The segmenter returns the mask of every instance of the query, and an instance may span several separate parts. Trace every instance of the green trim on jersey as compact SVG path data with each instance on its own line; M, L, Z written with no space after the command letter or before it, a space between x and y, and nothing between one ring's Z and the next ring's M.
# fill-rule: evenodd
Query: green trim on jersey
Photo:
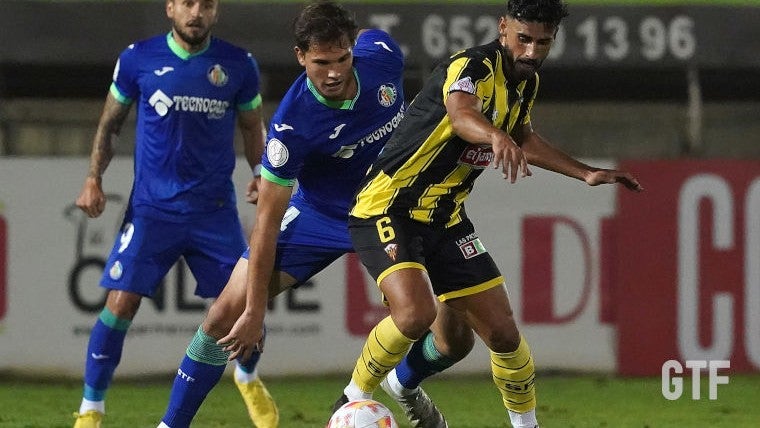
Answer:
M184 60L200 55L207 51L210 45L210 39L208 39L205 47L201 51L194 53L188 52L177 43L174 39L172 35L172 30L167 35L167 42L170 49L179 57Z
M357 85L357 91L356 95L353 99L349 100L335 101L326 99L314 86L311 80L307 76L307 86L310 91L319 102L330 108L352 110L361 93L361 87L359 77L354 67L353 72Z
M112 83L109 88L109 91L119 103L127 105L132 103L132 99L123 95L118 89L115 84L116 83Z
M284 179L277 176L264 167L262 165L261 172L261 177L269 181L282 186L289 187L294 187L296 180L294 179Z
M262 98L261 94L258 94L255 98L250 101L246 103L240 104L238 106L238 110L241 111L249 111L254 109L262 105Z

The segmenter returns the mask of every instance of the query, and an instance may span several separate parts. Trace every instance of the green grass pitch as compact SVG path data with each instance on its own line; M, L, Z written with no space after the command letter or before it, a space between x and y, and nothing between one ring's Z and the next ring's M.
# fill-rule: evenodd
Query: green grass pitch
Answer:
M539 373L537 384L539 418L542 428L680 428L693 427L730 428L757 427L760 415L757 399L760 388L760 375L732 375L728 385L718 385L718 399L709 401L706 375L702 375L701 400L691 400L691 376L684 378L684 394L679 400L669 401L662 397L660 378L621 378L599 375L552 375ZM0 375L0 428L70 428L73 423L72 413L77 409L81 394L80 381L56 382L14 378ZM500 397L488 374L476 376L451 376L428 380L424 385L426 390L446 416L451 428L503 428L508 426ZM265 378L265 382L281 409L281 428L323 427L330 415L330 407L341 391L347 377L283 378ZM107 415L103 425L107 428L156 427L164 411L171 383L170 378L148 380L116 380L107 396ZM243 404L230 377L226 376L207 398L194 422L195 427L206 428L250 426ZM396 415L402 428L410 427L398 410L382 391L378 391L375 398L385 403Z

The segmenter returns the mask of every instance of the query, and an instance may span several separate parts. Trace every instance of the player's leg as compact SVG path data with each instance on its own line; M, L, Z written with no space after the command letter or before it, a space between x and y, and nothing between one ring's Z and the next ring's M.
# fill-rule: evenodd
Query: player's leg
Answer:
M139 307L142 295L119 290L109 290L106 303L90 333L85 361L84 384L83 396L75 424L75 428L86 428L97 426L105 413L105 396L113 378L114 372L120 361L126 333Z
M205 318L193 337L179 366L171 391L168 405L160 426L175 428L188 427L206 396L221 378L227 365L229 353L224 351L216 342L228 332L244 309L245 303L247 267L247 259L240 258L231 275L223 291L210 307Z
M423 380L450 367L465 357L472 349L474 345L474 336L472 330L463 318L463 314L444 303L440 303L438 309L437 317L430 330L418 341L413 345L409 352L393 371L393 376L389 375L389 380L394 377L400 389L394 388L401 392L409 392L417 388Z
M390 370L397 365L415 341L425 333L435 318L435 301L427 275L422 268L408 267L391 273L381 281L380 287L388 302L391 314L379 322L370 332L354 369L350 383L343 391L349 400L367 398L371 398L374 391Z
M419 385L424 379L446 369L465 357L471 350L474 344L474 336L472 330L462 318L462 314L445 304L439 304L437 317L430 331L414 344L407 355L387 376L381 384L383 390L399 404L413 427L447 427L445 419L429 397Z
M514 319L505 286L503 284L478 293L450 300L451 305L465 312L468 322L490 350L490 356L493 379L502 396L504 405L508 411L513 428L533 428L538 426L535 413L536 399L534 384L535 376L534 362L527 341L521 336Z
M260 344L248 360L237 359L233 379L242 397L249 415L255 426L259 428L276 428L279 424L279 410L275 402L259 375L258 365L265 347L266 331L265 327ZM270 286L269 295L273 297L295 284L296 280L286 273L275 271ZM213 327L209 326L209 330L217 330ZM225 330L229 333L229 327Z
M195 294L204 297L219 297L211 306L205 319L193 338L180 365L174 384L164 422L172 426L183 426L189 424L208 393L219 381L226 367L228 355L216 341L227 334L245 307L245 290L248 264L247 260L248 254L236 210L227 210L216 213L194 223L190 235L190 243L183 254L198 284ZM261 354L257 351L249 360L237 362L235 380L252 421L260 428L277 427L280 415L274 401L256 372L256 366Z
M467 355L473 347L474 341L472 330L466 322L463 313L443 302L438 305L437 317L429 332L420 340L413 345L410 351L396 368L388 376L383 386L386 391L400 405L414 427L446 427L445 419L430 399L419 386L422 380L449 367ZM487 258L475 257L479 253L465 251L477 241L472 225L468 220L437 234L438 238L425 254L426 263L435 292L441 300L460 295L461 289L473 284L490 284L489 280L494 276L499 276L498 271Z
M233 272L233 265L236 271L243 268L247 271L248 248L247 250L237 212L230 210L225 212L221 212L207 218L194 228L192 253L185 255L189 266L198 281L198 289L195 294L217 296L229 280L244 284L246 273ZM259 351L255 351L249 359L236 361L234 380L241 394L250 418L257 427L262 428L276 427L279 422L279 413L275 403L260 377L256 368L262 352L261 346ZM232 325L227 325L227 319L209 316L204 324L204 332L216 341L228 333ZM236 314L234 322L245 306L241 306L240 312L232 311ZM218 321L222 321L218 327L213 324ZM246 302L243 294L242 303ZM208 386L213 387L214 383Z
M390 315L378 323L370 332L353 371L351 381L344 390L344 395L334 406L338 406L345 400L369 398L388 372L397 365L415 341L425 334L436 317L436 300L425 268L422 263L423 239L419 234L425 231L415 229L414 223L398 218L383 217L365 220L352 219L350 232L357 252L372 276L376 279L390 309Z
M159 283L179 256L179 249L183 234L163 222L142 218L128 218L123 223L120 237L116 241L106 264L101 285L109 289L106 304L97 319L90 334L85 363L83 397L75 424L76 428L98 427L105 412L105 397L121 358L125 337L133 319L138 310L142 296L149 296L153 295Z
M335 219L325 215L308 206L298 206L297 202L292 202L283 220L277 246L275 261L275 270L269 290L269 295L273 297L290 288L302 284L343 255L352 249L344 219ZM243 396L251 418L258 428L276 427L278 422L278 413L274 402L259 378L257 367L264 346L261 346L246 363L236 365L235 382Z

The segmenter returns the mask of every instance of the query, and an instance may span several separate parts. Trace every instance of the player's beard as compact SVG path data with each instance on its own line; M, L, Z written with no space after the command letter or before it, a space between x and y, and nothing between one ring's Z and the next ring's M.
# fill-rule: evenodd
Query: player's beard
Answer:
M504 46L505 55L508 65L510 71L509 76L519 81L530 79L539 69L543 61L535 59L536 60L519 59L515 60L512 51L506 46Z
M519 77L517 78L522 81L530 78L534 75L539 68L541 64L541 62L537 60L518 60L513 62L513 68L515 71L515 75Z
M208 38L211 30L211 28L206 28L201 31L194 34L184 30L182 28L175 24L173 28L174 31L183 41L191 46L196 47L200 46L204 44ZM194 29L198 27L189 27Z

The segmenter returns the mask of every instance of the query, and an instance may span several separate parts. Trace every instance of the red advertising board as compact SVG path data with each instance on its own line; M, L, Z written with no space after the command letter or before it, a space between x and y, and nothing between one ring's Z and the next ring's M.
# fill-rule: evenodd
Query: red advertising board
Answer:
M726 160L705 161L680 160L676 161L638 161L622 162L619 168L634 173L646 189L642 195L619 190L617 216L615 223L615 313L618 331L618 371L624 375L659 375L666 360L729 360L732 372L760 371L760 161Z

